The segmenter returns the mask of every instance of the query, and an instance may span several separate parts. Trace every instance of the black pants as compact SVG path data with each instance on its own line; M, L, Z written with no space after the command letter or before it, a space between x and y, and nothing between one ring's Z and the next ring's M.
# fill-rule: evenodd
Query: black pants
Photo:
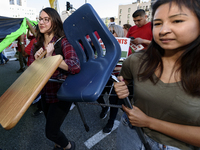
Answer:
M105 94L106 92L109 93L111 88L110 86L114 83L113 82L112 80L109 80L106 85L106 87L105 87L101 95L98 99L97 100L98 103L102 103L105 104L103 97L103 96L102 94ZM109 98L109 103L112 104L118 104L119 100L116 94L115 95L114 87L111 92L111 96ZM118 108L112 107L110 109L110 115L109 120L113 122L113 124L116 117L118 112Z
M115 92L114 87L113 88L111 92L111 96L109 98L109 103L111 104L120 105L124 104L124 101L118 98L118 97ZM104 89L101 95L98 99L97 100L98 103L102 103L105 104L103 97L103 95L102 94L105 94L105 92L109 93L110 92L110 88L109 85L110 87L113 83L112 79L111 81L110 79L107 83L105 88ZM116 118L118 112L118 108L112 107L111 106L110 111L109 122L114 123L114 121ZM133 82L131 82L128 86L128 87L130 94L129 99L132 99L133 95Z
M46 126L45 130L46 136L48 139L61 146L61 147L65 147L67 146L69 142L65 135L64 134L60 129L61 126L65 118L69 111L70 107L72 103L71 102L61 101L54 103L46 103L46 102L44 98L41 99L43 111L46 118Z

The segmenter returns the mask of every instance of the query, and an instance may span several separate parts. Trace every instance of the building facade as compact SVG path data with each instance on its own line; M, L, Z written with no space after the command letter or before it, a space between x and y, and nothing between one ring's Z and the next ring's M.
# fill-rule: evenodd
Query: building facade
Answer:
M118 12L118 24L121 26L123 26L123 24L128 24L126 23L133 25L131 26L135 25L133 20L132 15L137 9L144 9L148 17L148 21L152 20L151 19L151 5L154 0L150 0L147 2L142 2L139 0L136 1L138 2L133 2L132 4L124 5L119 5Z
M22 18L26 17L30 19L31 20L36 20L36 9L34 8L27 7L27 3L25 2L28 0L1 0L0 3L0 15L2 16L14 18Z

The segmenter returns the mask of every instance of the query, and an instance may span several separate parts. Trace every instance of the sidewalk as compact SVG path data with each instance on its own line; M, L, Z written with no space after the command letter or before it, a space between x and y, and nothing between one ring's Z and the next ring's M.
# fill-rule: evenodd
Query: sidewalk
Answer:
M19 61L8 61L7 64L0 66L0 96L4 93L21 74L22 73L16 73L19 69L20 68Z

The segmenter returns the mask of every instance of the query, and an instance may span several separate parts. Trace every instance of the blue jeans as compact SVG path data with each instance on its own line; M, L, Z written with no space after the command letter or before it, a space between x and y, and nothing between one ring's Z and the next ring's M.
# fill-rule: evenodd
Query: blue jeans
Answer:
M120 124L118 128L117 135L117 145L116 143L117 148L115 149L120 150L145 150L144 146L139 137L134 127L130 128L130 124L131 125L126 114L124 113L121 118L121 120ZM150 138L145 134L144 133L145 138L148 142L151 148L151 150L181 150L178 148L170 146L166 146L162 144L158 143L152 139Z
M0 54L1 64L4 64L4 61L3 60L7 61L9 59L6 58L2 52Z

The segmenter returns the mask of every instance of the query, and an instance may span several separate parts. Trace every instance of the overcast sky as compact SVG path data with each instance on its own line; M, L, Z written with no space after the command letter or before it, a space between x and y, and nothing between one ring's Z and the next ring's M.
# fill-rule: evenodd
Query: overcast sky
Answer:
M72 0L68 1L73 5L73 7L77 9L84 4L86 3L84 2L90 3L101 18L110 17L116 17L118 14L118 6L121 5L131 4L135 0ZM39 16L39 11L44 7L50 7L49 0L27 0L27 7L36 8L36 14L37 12ZM66 0L58 0L59 10L60 8L60 13L65 10L66 10ZM147 0L142 0L145 1L149 1Z

